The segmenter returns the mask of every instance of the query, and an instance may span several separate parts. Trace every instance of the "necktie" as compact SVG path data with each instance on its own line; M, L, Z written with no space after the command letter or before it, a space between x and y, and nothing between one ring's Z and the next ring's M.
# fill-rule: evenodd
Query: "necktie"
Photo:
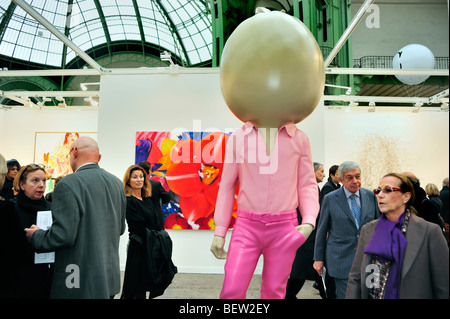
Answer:
M358 229L359 229L360 224L361 210L361 209L356 200L356 196L357 195L353 194L350 196L351 200L351 208L352 214L354 218Z

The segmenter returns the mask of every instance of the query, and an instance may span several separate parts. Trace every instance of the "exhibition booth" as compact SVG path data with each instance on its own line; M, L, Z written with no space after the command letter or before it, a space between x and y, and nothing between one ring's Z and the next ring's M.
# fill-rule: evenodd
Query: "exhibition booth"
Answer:
M165 132L170 131L209 132L230 132L241 126L242 122L234 116L225 103L220 90L220 72L218 68L187 69L157 68L153 69L138 69L100 75L99 106L82 109L74 107L43 109L22 107L11 110L0 109L0 148L6 159L15 158L22 164L41 161L36 154L36 135L46 132L52 133L63 132L96 133L102 157L99 165L121 179L127 168L135 163L136 133L144 131ZM436 107L430 108L422 107L419 112L412 112L410 107L353 107L325 105L323 98L315 111L297 126L309 136L313 161L323 163L326 174L329 167L347 160L353 160L361 165L363 182L362 186L370 189L376 186L382 175L392 170L413 172L420 180L422 185L433 182L440 187L443 179L449 175L448 161L449 147L449 112ZM223 273L224 261L216 259L210 251L213 230L178 229L168 229L173 242L173 260L179 271L186 273ZM122 271L125 266L128 237L127 231L121 238L120 255ZM261 260L255 272L261 272Z

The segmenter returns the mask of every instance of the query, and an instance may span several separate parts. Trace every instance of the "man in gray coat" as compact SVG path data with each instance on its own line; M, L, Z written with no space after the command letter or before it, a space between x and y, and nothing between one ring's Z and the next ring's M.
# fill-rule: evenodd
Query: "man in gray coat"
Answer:
M72 143L70 153L70 163L74 173L63 178L57 185L54 192L52 205L53 225L46 231L40 229L35 225L25 230L30 241L37 253L55 251L54 274L51 291L51 298L113 298L120 290L119 240L125 229L126 198L121 180L100 168L98 164L101 157L97 143L90 137L81 137Z
M320 212L320 216L319 223L317 227L316 238L314 253L314 268L322 277L323 266L325 265L327 273L334 278L336 286L336 299L345 299L346 288L349 273L354 258L359 237L360 230L363 225L375 219L379 218L380 214L376 197L372 191L361 187L361 172L357 163L349 161L341 163L338 169L341 182L344 186L326 195L323 200Z

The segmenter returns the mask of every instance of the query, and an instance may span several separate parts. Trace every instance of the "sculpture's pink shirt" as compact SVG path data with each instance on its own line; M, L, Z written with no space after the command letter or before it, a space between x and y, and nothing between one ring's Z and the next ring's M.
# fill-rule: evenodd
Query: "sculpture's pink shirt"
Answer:
M257 213L275 213L291 211L299 207L302 217L302 224L308 223L315 226L317 216L319 212L318 189L313 167L309 141L307 136L292 123L285 124L278 130L277 137L272 152L268 155L265 141L260 134L256 125L250 122L246 122L243 127L233 132L226 145L225 161L218 194L215 211L215 235L225 237L232 215L237 182L239 183L239 192L237 198L237 204L240 209Z

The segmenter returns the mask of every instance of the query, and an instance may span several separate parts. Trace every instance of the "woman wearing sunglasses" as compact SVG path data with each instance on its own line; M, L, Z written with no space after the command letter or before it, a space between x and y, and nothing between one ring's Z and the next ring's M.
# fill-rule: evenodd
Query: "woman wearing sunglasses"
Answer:
M34 224L36 224L37 212L42 211L51 210L51 204L45 200L44 195L46 184L46 173L43 165L30 164L21 168L13 181L14 189L17 193L15 208L20 221L22 231ZM34 264L35 254L31 244L25 238L25 233L23 233L24 246L21 263L18 269L18 280L19 298L49 298L50 289L53 272L52 264Z
M354 261L349 276L346 298L353 299L424 299L449 298L449 251L441 231L437 225L426 221L416 215L412 204L414 200L414 187L408 178L400 174L392 173L384 176L381 180L378 188L373 191L376 195L381 214L380 218L367 224L362 228Z

